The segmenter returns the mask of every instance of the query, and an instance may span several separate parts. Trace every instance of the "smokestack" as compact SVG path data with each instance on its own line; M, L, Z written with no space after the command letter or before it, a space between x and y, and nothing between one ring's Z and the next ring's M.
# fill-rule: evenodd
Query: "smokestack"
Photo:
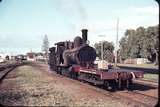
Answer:
M87 33L88 31L89 30L85 29L80 30L82 31L82 35L83 43L86 43L87 41L87 35L88 37Z

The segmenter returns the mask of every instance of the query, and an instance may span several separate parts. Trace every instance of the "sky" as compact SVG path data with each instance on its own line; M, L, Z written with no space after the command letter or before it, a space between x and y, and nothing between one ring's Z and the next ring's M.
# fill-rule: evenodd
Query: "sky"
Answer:
M47 35L49 40L49 46L52 47L56 42L68 40L73 40L75 36L81 36L81 31L84 27L88 29L88 38L90 42L90 46L97 42L104 40L115 43L116 41L116 36L117 32L116 28L117 24L117 19L119 19L118 36L119 41L123 35L126 29L135 29L141 26L145 27L157 25L159 23L158 21L159 11L157 2L154 0L2 0L0 3L0 53L23 54L32 51L36 52L40 52L41 50L44 35ZM100 35L105 35L102 37L98 36Z

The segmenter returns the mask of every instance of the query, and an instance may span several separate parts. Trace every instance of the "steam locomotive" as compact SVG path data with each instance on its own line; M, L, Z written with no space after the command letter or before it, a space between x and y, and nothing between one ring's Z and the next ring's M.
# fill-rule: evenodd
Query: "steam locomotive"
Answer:
M82 29L82 37L76 36L78 37L75 37L73 42L69 41L63 41L56 43L55 42L56 47L52 47L48 50L50 51L49 56L49 65L51 70L61 75L62 75L75 79L82 81L86 81L95 85L99 85L103 86L108 89L123 88L129 88L132 83L132 80L138 78L143 78L143 72L141 71L129 71L121 69L111 69L103 70L98 68L94 63L94 62L96 58L96 51L93 47L89 46L88 41L88 30L86 29Z

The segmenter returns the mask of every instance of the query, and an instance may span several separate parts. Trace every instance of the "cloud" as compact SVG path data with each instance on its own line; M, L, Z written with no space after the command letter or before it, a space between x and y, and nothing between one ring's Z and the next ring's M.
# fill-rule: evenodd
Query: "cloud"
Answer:
M0 33L0 39L2 40L4 40L8 37L5 35Z
M132 10L136 13L148 14L153 15L158 15L159 13L158 9L159 11L158 6L147 6L145 7L134 7L130 9Z
M54 3L54 7L57 11L58 12L63 15L64 15L66 19L65 19L68 24L72 30L75 29L77 29L78 26L87 25L85 24L87 17L87 16L85 8L80 1L81 0L55 0L53 1Z
M78 31L79 29L86 28L87 28L91 31L89 32L93 32L96 34L100 34L103 32L110 32L115 30L116 28L116 18L111 20L108 19L104 20L93 20L91 19L86 21L87 15L85 9L79 0L60 0L57 6L58 8L63 14L71 16L69 20L68 20L71 31ZM125 30L123 29L131 28L135 28L139 26L144 26L158 24L158 14L159 14L158 10L158 6L145 6L141 7L132 7L116 10L114 11L119 14L115 14L114 17L116 17L120 16L120 23L119 28ZM75 16L78 14L80 16L78 22ZM76 20L76 21L72 20L72 18L73 16ZM157 20L155 20L156 18L157 15ZM154 20L156 21L153 21Z
M119 22L119 30L123 30L123 31L127 29L131 28L135 29L140 26L148 27L149 26L153 26L157 24L158 24L158 7L154 6L148 6L144 7L132 7L125 9L115 10L116 13L119 13L113 16L118 17L119 17L120 21ZM112 20L96 20L91 22L91 21L87 23L88 25L88 30L89 28L92 32L97 33L108 32L115 31L116 27L117 19L115 18L114 20L112 17Z
M126 8L118 10L115 10L115 13L121 14L125 15L123 14L137 14L150 15L154 15L158 16L159 14L159 7L157 6L143 6L141 7L130 7L126 9Z
M89 35L89 39L92 44L94 44L94 43L99 41L103 39L111 42L111 41L115 43L116 37L116 26L117 20L115 19L111 19L113 20L98 20L90 22L88 22ZM133 14L135 15L129 15L126 17L122 17L124 16L119 17L120 21L119 19L119 40L120 40L122 36L123 36L126 29L135 29L141 26L145 27L157 25L158 23L158 17L157 17L153 15L139 15ZM106 35L106 37L102 38L98 37L98 35Z

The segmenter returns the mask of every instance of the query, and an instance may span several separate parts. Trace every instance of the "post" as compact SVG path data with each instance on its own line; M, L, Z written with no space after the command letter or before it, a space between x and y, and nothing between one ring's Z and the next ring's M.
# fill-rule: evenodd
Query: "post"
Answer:
M101 41L101 58L103 62L103 41Z
M118 31L119 19L117 19L117 32L116 39L116 43L115 56L115 67L117 67L117 56L118 52L117 54L118 48Z
M101 42L101 58L103 62L103 39ZM105 37L105 35L99 35L99 37Z

